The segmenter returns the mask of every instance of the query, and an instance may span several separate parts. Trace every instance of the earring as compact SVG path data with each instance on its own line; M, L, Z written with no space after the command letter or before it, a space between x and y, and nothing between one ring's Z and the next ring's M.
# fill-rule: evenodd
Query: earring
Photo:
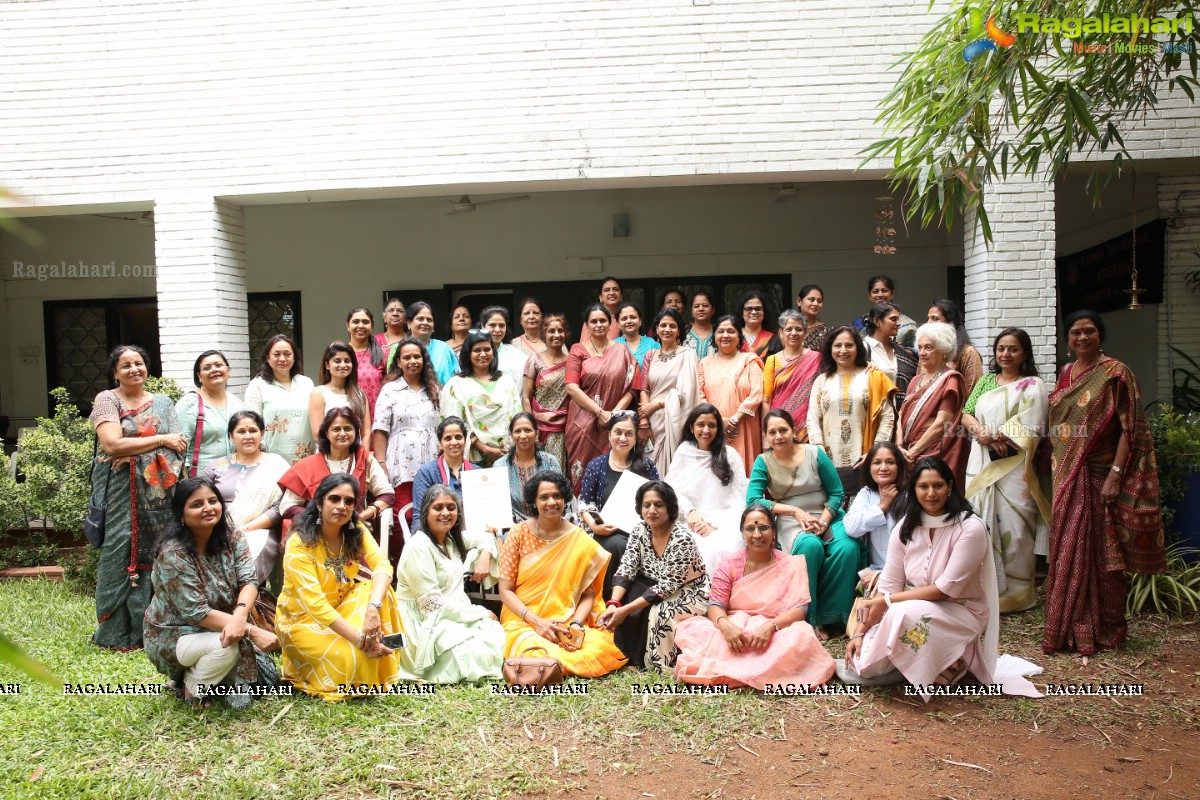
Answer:
M316 518L316 524L320 525L321 523L322 525L322 517L319 511L318 512Z

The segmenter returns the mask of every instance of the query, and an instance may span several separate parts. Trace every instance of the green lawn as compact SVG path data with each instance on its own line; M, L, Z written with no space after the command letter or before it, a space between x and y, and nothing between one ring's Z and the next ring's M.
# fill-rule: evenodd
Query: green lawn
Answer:
M667 679L627 670L588 684L588 697L494 697L486 686L439 687L434 697L390 697L331 704L305 696L259 699L249 711L235 712L218 703L200 716L170 696L65 696L61 690L37 684L8 667L0 666L0 684L20 682L19 696L0 696L0 727L5 745L0 753L0 797L256 798L375 797L494 797L588 782L581 758L615 746L624 749L639 740L630 734L663 732L685 749L699 753L719 745L730 730L777 730L782 703L796 703L743 692L720 698L649 699L631 696L632 684ZM0 618L6 633L68 683L159 683L162 679L142 653L114 654L88 644L94 625L94 602L55 583L0 583ZM811 712L818 716L827 701L812 701ZM553 770L556 748L560 767Z

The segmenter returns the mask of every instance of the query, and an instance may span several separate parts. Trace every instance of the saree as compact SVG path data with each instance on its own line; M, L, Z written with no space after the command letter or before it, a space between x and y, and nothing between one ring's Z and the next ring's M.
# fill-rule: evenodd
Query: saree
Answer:
M565 383L577 385L583 392L605 410L612 411L625 394L645 389L645 377L625 345L609 345L601 356L592 356L584 344L578 343L571 347L566 369ZM608 436L606 431L600 429L596 416L576 403L568 403L565 433L565 443L568 461L566 465L573 490L578 494L586 467L596 457L608 450Z
M566 465L567 460L564 433L567 419L568 395L565 382L567 361L552 365L546 363L540 358L531 358L526 362L525 377L534 382L529 402L530 411L537 421L539 440L550 454L554 456L560 465Z
M249 467L233 463L230 458L219 459L209 464L201 475L213 480L226 502L228 516L245 540L251 560L255 562L260 585L268 580L278 560L282 528L279 505L284 493L277 483L290 468L285 458L271 453L264 453L258 463ZM246 531L244 527L264 514L273 522L269 527Z
M742 461L742 473L748 475L756 458L763 448L759 414L763 393L763 362L753 353L737 353L731 358L724 358L715 350L700 362L698 372L700 390L705 400L715 406L725 420L739 411L742 416L735 435L727 439L727 443L737 451Z
M92 643L104 648L122 651L142 648L144 617L152 595L150 574L156 541L172 520L171 499L183 462L182 456L169 448L157 448L136 456L114 458L99 450L92 471L92 495L102 500L107 510L104 528L105 535L97 566L96 593L97 629ZM181 432L173 405L166 395L152 395L152 399L134 409L124 408L114 391L108 390L97 395L90 418L93 427L106 422L119 423L122 437L134 438Z
M997 386L995 373L986 373L963 409L990 429L998 430L1014 442L1019 450L1012 455L994 461L990 449L973 440L967 467L965 494L991 532L1001 613L1024 610L1036 605L1034 580L1035 558L1034 545L1040 528L1044 528L1051 516L1049 500L1043 495L1034 464L1038 444L1044 434L1048 408L1045 384L1037 376L1025 377L1005 386Z
M578 526L549 544L534 536L527 523L521 523L512 529L505 541L500 574L502 580L512 580L517 597L536 615L544 619L561 621L569 619L575 612L578 601L589 588L593 591L593 603L582 647L572 652L543 638L528 624L505 605L500 618L506 634L505 657L518 657L529 648L544 648L549 656L559 660L566 674L584 677L599 677L622 667L627 660L614 643L612 632L592 627L605 607L602 597L602 584L610 555Z
M1128 582L1127 572L1150 575L1163 573L1166 569L1156 456L1141 402L1139 385L1133 373L1121 362L1105 356L1095 367L1077 376L1069 364L1049 398L1049 433L1052 446L1053 492L1049 563L1045 592L1046 629L1042 647L1045 652L1073 649L1084 655L1094 654L1098 648L1118 646L1128 636L1124 613ZM1129 457L1122 476L1120 494L1114 503L1106 505L1100 496L1121 436L1129 436Z
M760 360L764 360L770 355L780 351L783 348L778 336L764 327L751 339L743 333L743 341L742 352L753 352Z
M764 650L734 653L724 635L708 617L690 617L676 624L675 643L680 650L675 667L675 677L685 683L706 685L727 684L731 687L750 686L761 691L769 684L790 684L809 687L824 684L834 673L835 665L807 621L798 621L775 632ZM787 556L773 550L774 564L745 576L746 554L744 550L730 556L722 562L712 580L712 603L726 607L730 623L745 632L751 632L791 609L809 603L806 567L802 556Z
M763 372L764 378L763 399L774 409L786 410L794 419L796 437L801 442L808 442L807 419L812 387L818 376L821 357L819 353L809 349L803 349L799 355L788 360L782 351L767 357Z
M650 404L663 402L663 408L651 414L649 420L653 449L650 455L661 476L665 475L670 467L671 460L683 437L683 427L687 416L699 401L698 360L694 351L684 347L678 347L673 353L664 355L659 351L648 353L643 364Z
M281 490L289 491L307 501L312 499L320 482L331 474L325 454L319 453L299 461L287 470L276 482ZM371 456L365 448L360 448L352 455L352 474L359 484L359 496L358 509L360 513L366 507L369 484L366 476ZM285 512L285 517L296 516ZM298 506L302 511L304 506Z
M470 459L477 463L489 463L469 443L479 441L486 445L503 449L511 419L522 410L519 393L516 381L506 373L502 373L495 381L485 382L473 377L457 376L449 381L442 389L440 399L440 413L443 420L451 416L460 417L466 424Z
M940 438L936 440L923 452L916 454L916 459L932 456L940 457L948 464L955 477L958 486L965 486L965 475L970 439L961 432L962 408L965 402L961 373L947 369L939 375L906 396L899 413L900 442L906 447L920 439L934 421L941 407L948 404L953 410L952 419Z

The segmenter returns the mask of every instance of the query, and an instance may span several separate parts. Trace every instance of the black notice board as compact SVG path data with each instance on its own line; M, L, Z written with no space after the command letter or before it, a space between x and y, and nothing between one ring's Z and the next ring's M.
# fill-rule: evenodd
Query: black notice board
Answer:
M1088 308L1100 313L1112 311L1128 306L1130 299L1129 289L1131 282L1133 237L1127 232L1105 242L1076 253L1056 258L1057 283L1063 317L1081 308ZM1140 301L1144 304L1159 304L1163 301L1165 236L1166 221L1156 220L1137 227L1137 260Z

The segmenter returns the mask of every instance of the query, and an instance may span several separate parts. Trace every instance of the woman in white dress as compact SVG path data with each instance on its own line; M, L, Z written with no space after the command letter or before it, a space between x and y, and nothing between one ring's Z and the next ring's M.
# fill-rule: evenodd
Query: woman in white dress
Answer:
M681 515L694 536L707 570L712 573L723 556L744 547L740 529L741 514L745 506L748 481L743 469L742 459L735 449L725 444L725 427L720 412L711 404L701 403L688 416L684 424L684 436L672 459L670 470L664 479L675 491L678 497Z

